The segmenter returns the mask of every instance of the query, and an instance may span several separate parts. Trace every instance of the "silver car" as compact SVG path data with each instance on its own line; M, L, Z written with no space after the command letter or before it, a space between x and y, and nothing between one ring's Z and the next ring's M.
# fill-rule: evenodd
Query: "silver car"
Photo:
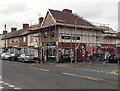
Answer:
M22 55L18 56L18 61L25 62L34 62L34 57L32 55L20 54Z
M4 53L2 54L1 55L1 59L7 59L11 56L10 55L9 53Z

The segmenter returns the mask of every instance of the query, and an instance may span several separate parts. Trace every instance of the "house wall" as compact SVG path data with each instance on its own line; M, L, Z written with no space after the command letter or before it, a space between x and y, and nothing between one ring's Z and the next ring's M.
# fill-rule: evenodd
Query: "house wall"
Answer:
M30 52L32 56L33 54L35 57L39 57L38 52L38 50L39 46L41 45L41 42L39 40L39 36L41 36L41 33L40 35L37 33L33 33L35 34L29 34L28 37L28 45L29 49L28 47L29 54ZM40 43L40 45L38 44Z
M28 46L38 47L39 46L38 41L39 43L38 38L39 34L37 33L33 34L29 34L28 37Z
M45 20L43 24L43 26L48 26L54 24L55 24L55 23L51 15L50 14L49 12L48 15L47 15Z
M42 44L44 42L57 42L58 40L58 30L54 28L49 29L51 30L46 30L42 32L41 33L41 40ZM53 31L55 34L54 35L56 36L52 37ZM45 38L46 35L47 38ZM47 32L47 36L46 34Z
M20 36L19 39L19 45L20 47L24 46L28 46L28 38L27 37L29 36L26 35L24 36Z
M8 39L7 38L8 47L18 47L19 45L19 37L14 38Z
M100 56L105 55L108 53L109 54L115 54L116 52L116 39L104 38L105 34L102 33L102 31L100 31L86 30L76 29L76 32L74 28L63 27L59 27L59 31L58 34L59 32L59 36L58 40L59 38L58 45L59 51L60 51L58 55L63 55L66 56L66 54L69 58L70 54L71 48L74 53L75 53L75 48L76 50L77 56L77 60L90 60L90 56L92 56L96 54L96 53L100 53L102 55ZM80 40L76 40L76 41L75 43L75 39L70 40L72 39L68 38L70 39L62 39L61 36L79 36L80 38ZM59 60L61 60L61 57L59 56ZM98 60L103 60L102 58Z
M0 35L0 55L2 52L2 46L3 42L2 39L3 35Z
M101 31L86 30L76 29L76 32L74 28L60 27L59 27L58 31L59 29L59 39L58 37L59 41L57 42L71 42L71 40L74 44L75 42L75 40L71 39L73 40L69 39L61 39L61 36L73 36L76 37L74 36L80 37L80 40L76 40L76 43L103 43L103 38L102 37L103 35ZM96 36L99 36L97 39Z

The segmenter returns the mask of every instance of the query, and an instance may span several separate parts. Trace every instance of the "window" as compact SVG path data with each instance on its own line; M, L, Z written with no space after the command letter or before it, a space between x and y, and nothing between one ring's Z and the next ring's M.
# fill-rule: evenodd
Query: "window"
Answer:
M26 42L26 37L23 37L23 42Z
M34 40L33 36L30 36L30 43L33 43L34 41Z
M35 42L38 42L38 38L35 38Z
M51 36L54 37L55 37L55 31L52 31L52 32Z
M48 34L49 33L45 32L45 38L47 38Z
M15 42L16 45L17 43L17 39L16 38L14 42Z

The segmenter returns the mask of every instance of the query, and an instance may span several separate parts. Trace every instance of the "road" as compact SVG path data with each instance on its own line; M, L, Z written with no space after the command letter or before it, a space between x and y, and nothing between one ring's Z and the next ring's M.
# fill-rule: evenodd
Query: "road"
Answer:
M80 63L76 64L57 64L51 63L53 64L47 63L43 64L42 62L41 64L35 63L28 63L14 62L5 60L3 61L2 62L2 79L0 83L4 84L1 86L5 89L118 89L118 75L112 73L112 71L119 69L117 64L110 64L106 63L106 64L88 65L81 66Z

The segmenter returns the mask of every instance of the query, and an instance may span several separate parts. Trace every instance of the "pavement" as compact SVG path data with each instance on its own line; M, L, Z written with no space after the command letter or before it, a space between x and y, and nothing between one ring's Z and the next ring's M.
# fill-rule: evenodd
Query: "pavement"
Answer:
M42 64L34 63L26 63L7 61L3 61L3 65L2 72L3 70L2 78L3 88L6 89L19 89L17 90L26 89L117 89L118 87L118 75L112 74L111 72L118 69L118 65L117 64L101 63L93 63L91 64L87 62L85 63L76 63L72 64L68 63L40 63Z

